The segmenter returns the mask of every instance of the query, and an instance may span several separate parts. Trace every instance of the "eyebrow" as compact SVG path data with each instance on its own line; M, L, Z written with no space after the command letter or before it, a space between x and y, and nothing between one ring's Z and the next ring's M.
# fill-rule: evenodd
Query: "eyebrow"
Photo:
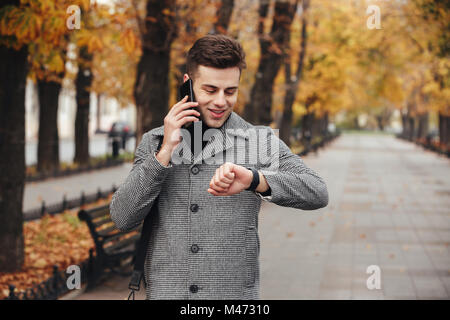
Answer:
M207 84L203 84L202 87L209 87L214 89L218 89L219 88L213 85ZM236 86L232 87L229 87L224 90L234 89L238 89L238 87Z

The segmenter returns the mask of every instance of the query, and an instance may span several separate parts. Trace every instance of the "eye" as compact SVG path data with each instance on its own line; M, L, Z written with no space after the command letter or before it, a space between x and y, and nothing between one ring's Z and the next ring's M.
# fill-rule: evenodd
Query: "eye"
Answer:
M226 94L230 95L234 94L236 90L234 89L232 90L226 91Z

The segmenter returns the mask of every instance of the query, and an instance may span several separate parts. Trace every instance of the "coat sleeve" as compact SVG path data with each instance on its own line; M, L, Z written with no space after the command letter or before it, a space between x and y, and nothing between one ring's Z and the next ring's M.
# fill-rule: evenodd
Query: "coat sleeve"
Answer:
M160 164L155 155L156 146L151 146L150 139L150 133L145 133L136 151L133 166L128 176L113 195L110 205L110 215L112 220L119 230L126 231L136 228L144 219L150 210L160 192L163 182L169 171L170 165L167 167Z
M307 167L299 156L292 153L288 146L269 129L271 133L267 141L271 142L270 153L270 163L259 170L266 179L271 190L271 195L268 197L263 197L263 199L281 206L290 207L306 210L312 210L322 208L328 206L328 193L326 184L322 178L315 172L311 169Z

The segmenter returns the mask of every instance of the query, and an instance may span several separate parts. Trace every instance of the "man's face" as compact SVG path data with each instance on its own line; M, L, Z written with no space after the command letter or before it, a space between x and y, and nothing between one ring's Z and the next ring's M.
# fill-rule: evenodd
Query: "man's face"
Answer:
M220 128L228 118L234 107L237 101L240 72L239 67L233 67L224 69L220 69L199 65L193 81L193 88L196 101L200 104L196 108L201 115L200 119L206 123L210 128ZM189 78L187 74L184 74L184 82Z

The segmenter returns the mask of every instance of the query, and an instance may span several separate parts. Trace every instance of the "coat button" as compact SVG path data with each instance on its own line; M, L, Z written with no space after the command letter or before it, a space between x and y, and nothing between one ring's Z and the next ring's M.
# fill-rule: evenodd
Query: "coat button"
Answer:
M190 290L193 294L194 293L198 292L198 286L196 285L192 285L190 286Z
M199 250L199 248L197 244L193 244L191 247L191 251L194 253L197 253Z
M191 204L190 209L192 212L197 212L199 208L200 207L196 204Z
M193 166L191 169L192 174L196 175L197 173L198 175L199 170L200 169L196 166Z

